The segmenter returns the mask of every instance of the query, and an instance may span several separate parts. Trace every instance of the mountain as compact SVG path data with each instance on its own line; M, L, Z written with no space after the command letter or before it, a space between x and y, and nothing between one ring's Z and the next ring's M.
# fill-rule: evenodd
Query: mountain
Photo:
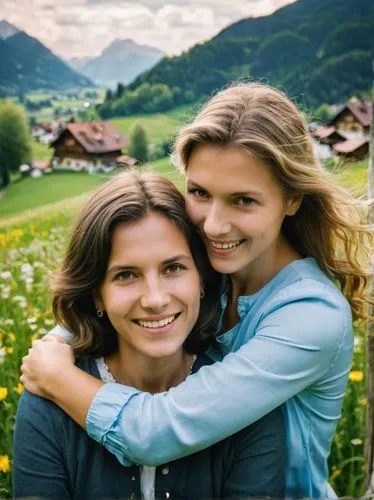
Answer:
M0 38L0 93L7 95L26 92L31 90L40 88L51 89L57 89L71 87L78 87L93 86L93 83L86 77L79 74L55 55L46 47L36 39L28 35L24 31L20 31L15 34L5 39Z
M5 20L1 20L0 23L0 38L6 39L7 38L19 32L20 30L16 27Z
M153 88L162 94L163 110L165 110L165 94L169 91L168 106L199 100L236 79L258 79L284 89L292 98L297 97L309 108L314 108L325 102L330 104L343 102L351 96L367 93L371 87L372 77L372 60L374 52L374 0L299 0L267 16L244 19L229 26L212 39L196 46L176 57L166 57L151 69L140 75L127 87L119 100L106 101L99 110L108 116L112 113L123 114L138 97L137 112L146 111L143 93L149 94Z
M108 47L104 49L100 56L93 58L72 59L70 63L75 69L101 86L115 88L118 82L127 84L134 80L138 75L152 67L164 57L164 53L156 48L144 45L140 45L129 39L123 40L115 39Z

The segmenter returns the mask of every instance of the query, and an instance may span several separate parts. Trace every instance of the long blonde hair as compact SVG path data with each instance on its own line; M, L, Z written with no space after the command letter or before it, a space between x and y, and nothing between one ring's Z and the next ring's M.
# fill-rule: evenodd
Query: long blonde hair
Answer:
M175 143L174 160L181 173L186 173L192 151L200 144L211 144L237 146L260 158L271 167L276 178L283 188L287 197L304 197L296 215L285 218L282 231L290 243L301 255L315 257L323 271L335 281L350 303L354 319L364 319L367 315L367 303L366 292L369 275L366 265L372 242L372 235L363 221L355 201L349 192L335 184L321 166L315 155L306 122L296 107L281 91L260 83L253 82L230 86L218 93L203 107L192 123L181 129Z

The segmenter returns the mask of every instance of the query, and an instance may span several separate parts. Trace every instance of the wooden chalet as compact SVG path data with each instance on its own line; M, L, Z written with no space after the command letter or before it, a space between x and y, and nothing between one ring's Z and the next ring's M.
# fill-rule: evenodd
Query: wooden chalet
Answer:
M371 101L357 100L359 101L345 105L329 123L329 127L333 127L338 131L346 132L348 133L353 132L365 134L368 134L371 126L373 109L373 105Z
M369 149L369 140L363 136L362 138L352 139L347 140L344 142L336 144L333 148L334 153L339 156L343 157L345 162L354 162L362 160L368 155Z
M332 126L328 127L320 126L315 129L312 133L312 135L320 144L327 145L331 147L338 143L342 142L346 140L344 136L340 133Z
M93 122L72 123L68 124L57 138L51 143L51 147L54 148L54 164L57 166L71 168L75 170L89 169L96 167L115 167L117 158L122 155L122 149L128 148L128 141L115 127L111 122L99 121L91 121Z

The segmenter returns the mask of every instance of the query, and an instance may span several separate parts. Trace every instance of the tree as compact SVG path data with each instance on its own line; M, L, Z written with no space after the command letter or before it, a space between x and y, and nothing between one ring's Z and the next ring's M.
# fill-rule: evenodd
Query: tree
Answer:
M27 117L23 108L9 100L0 105L0 187L6 187L10 182L10 173L18 170L20 165L30 160L31 156L31 139L29 131Z
M137 122L132 129L130 136L130 141L129 154L135 158L141 163L145 163L148 159L148 140L144 128Z

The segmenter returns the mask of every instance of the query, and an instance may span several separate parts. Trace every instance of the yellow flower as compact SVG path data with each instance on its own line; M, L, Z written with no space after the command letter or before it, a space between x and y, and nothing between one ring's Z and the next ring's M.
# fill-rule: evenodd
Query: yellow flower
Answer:
M20 395L22 394L24 390L24 386L20 383L18 383L16 387L13 389Z
M16 337L14 333L10 332L8 333L8 337L11 341L15 341L16 339Z
M360 399L359 402L361 406L366 406L368 401L367 397L364 397Z
M339 469L335 469L330 476L330 481L331 481L337 477L341 474L341 471Z
M0 455L0 472L6 473L10 471L10 461L8 455Z
M14 348L12 347L6 347L6 351L8 354L12 354L14 352Z
M8 389L4 387L0 387L0 401L5 400L8 394Z
M363 380L363 376L364 376L362 371L358 370L352 370L349 375L349 380L353 382L360 382Z

